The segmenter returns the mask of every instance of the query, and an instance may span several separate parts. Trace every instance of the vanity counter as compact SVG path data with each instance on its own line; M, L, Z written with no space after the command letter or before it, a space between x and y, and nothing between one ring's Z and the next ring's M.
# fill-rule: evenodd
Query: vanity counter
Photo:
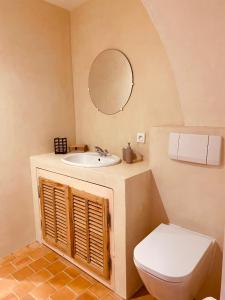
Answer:
M49 154L44 154L31 157L31 165L42 169L46 169L50 171L62 174L90 182L103 185L109 187L114 188L113 182L124 181L128 179L143 173L150 171L149 163L144 161L131 164L129 164L122 162L116 165L105 167L93 168L89 168L73 166L67 165L60 160L69 154L64 155L51 153Z
M117 165L97 168L87 168L68 165L60 160L66 155L57 155L50 153L31 157L31 166L33 193L33 199L36 233L36 237L38 241L45 243L42 233L42 227L40 205L40 178L42 178L85 192L108 199L110 216L110 242L111 264L111 275L108 281L101 278L85 269L83 270L88 273L111 289L123 298L128 299L140 288L142 284L133 261L133 249L151 230L151 219L150 215L152 202L151 197L152 177L148 162L140 162L132 164L127 164L123 162ZM73 262L69 256L65 257Z

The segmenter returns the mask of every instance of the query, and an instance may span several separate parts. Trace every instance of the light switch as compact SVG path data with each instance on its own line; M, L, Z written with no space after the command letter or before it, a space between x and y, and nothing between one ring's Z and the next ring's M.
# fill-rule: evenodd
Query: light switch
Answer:
M208 151L207 160L207 164L210 165L220 165L221 159L221 155L222 137L220 136L209 136Z
M187 134L180 134L179 144L178 155L178 160L179 160L196 163L206 164L207 151L208 143L208 135Z
M169 137L169 141L168 154L171 159L173 159L177 160L178 158L178 152L179 138L180 134L178 133L170 133Z

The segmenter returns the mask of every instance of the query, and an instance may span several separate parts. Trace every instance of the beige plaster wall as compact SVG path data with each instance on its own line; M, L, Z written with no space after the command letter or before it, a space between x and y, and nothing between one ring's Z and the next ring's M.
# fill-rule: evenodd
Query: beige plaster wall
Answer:
M225 74L225 20L224 16L225 6L225 1L221 0L213 1L215 0L172 0L168 1L162 0L142 0L159 34L168 55L176 82L183 114L185 125L192 126L225 126L225 103L224 99L225 91L225 86L224 82Z
M225 170L224 163L225 151L223 146L222 163L219 167L206 166L176 161L169 159L168 154L168 140L170 132L184 132L206 134L220 135L225 138L225 128L213 128L186 127L164 128L152 128L150 140L151 145L150 152L151 165L154 181L153 187L154 193L152 211L152 218L154 218L155 226L162 222L170 222L211 236L215 238L217 242L216 251L216 257L214 262L213 270L209 279L206 283L198 299L202 299L205 296L215 296L219 299L222 253L224 231L225 219L225 184Z
M111 152L121 155L121 149L129 141L133 142L133 146L144 154L146 159L148 155L148 136L146 144L138 147L135 143L137 132L145 132L148 134L151 125L183 124L183 119L175 82L165 50L153 25L141 1L137 0L91 0L74 10L71 15L72 25L72 48L73 60L74 92L76 112L76 137L78 142L89 144L91 147L98 145L108 149ZM90 67L95 57L103 50L108 48L116 48L122 50L128 57L131 62L133 68L135 85L131 98L124 111L112 116L105 115L97 111L91 101L88 90L88 78Z
M211 295L219 298L222 257L222 246L225 218L224 191L225 173L224 164L217 168L174 162L168 159L167 151L168 135L170 131L209 133L225 136L225 105L223 100L225 95L223 80L225 76L224 10L224 1L199 0L170 1L158 0L107 0L91 0L72 12L72 45L76 119L76 134L79 142L102 146L112 152L119 154L122 147L128 140L134 143L134 147L147 157L150 149L150 161L153 172L152 199L152 211L151 215L153 228L161 222L171 222L212 236L217 239L216 257L211 275L200 292L198 299ZM131 99L123 112L113 116L106 116L97 111L91 102L88 92L88 73L92 62L96 55L105 48L117 48L125 52L129 58L134 69L135 85ZM149 132L152 126L163 126L167 127L153 129L144 146L137 146L134 142L136 132L143 131ZM171 127L167 125L204 126L210 127Z
M198 0L185 0L181 1L177 0L168 1L158 0L142 0L159 34L168 55L176 82L185 126L198 126L225 127L225 104L224 100L225 92L224 78L225 74L225 42L224 38L225 28L224 14L225 6L225 1ZM160 220L170 221L201 232L209 234L215 237L220 247L217 252L214 270L211 277L205 286L204 295L211 295L213 290L219 300L219 294L221 270L222 243L224 234L225 212L224 200L225 194L224 184L225 180L224 164L219 168L213 168L174 162L169 160L166 152L167 148L168 132L173 129L154 129L152 139L150 139L151 163L155 180L154 211L160 213ZM211 128L191 127L178 130L192 132L212 133L225 136L225 128Z
M11 251L23 246L34 239L34 226L29 159L29 155L52 151L52 139L56 136L66 136L72 141L74 137L74 117L70 43L70 24L69 13L64 10L51 5L43 1L31 0L1 0L0 5L0 140L0 162L0 256L7 254Z

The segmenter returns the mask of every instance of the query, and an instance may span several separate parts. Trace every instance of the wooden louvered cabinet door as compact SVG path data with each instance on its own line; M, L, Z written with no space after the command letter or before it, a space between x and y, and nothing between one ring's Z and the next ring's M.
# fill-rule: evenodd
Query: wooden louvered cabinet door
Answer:
M69 187L44 178L39 178L39 188L40 196L42 227L42 231L43 239L49 244L57 248L67 254L71 256L71 231L70 210L69 191Z
M109 279L110 273L109 267L110 263L109 242L109 219L108 200L76 189L71 188L72 216L73 227L72 231L73 237L73 256L78 262L106 279Z

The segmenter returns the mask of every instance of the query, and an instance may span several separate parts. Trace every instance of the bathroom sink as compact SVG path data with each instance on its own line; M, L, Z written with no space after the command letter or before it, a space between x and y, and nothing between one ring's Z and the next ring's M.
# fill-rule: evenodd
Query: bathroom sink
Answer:
M87 152L83 153L76 153L70 154L64 157L62 160L65 164L68 164L74 166L87 167L91 168L91 167L95 168L96 167L103 167L115 165L120 163L121 161L119 157L114 155L109 154L106 156L100 156L98 153L94 152Z

